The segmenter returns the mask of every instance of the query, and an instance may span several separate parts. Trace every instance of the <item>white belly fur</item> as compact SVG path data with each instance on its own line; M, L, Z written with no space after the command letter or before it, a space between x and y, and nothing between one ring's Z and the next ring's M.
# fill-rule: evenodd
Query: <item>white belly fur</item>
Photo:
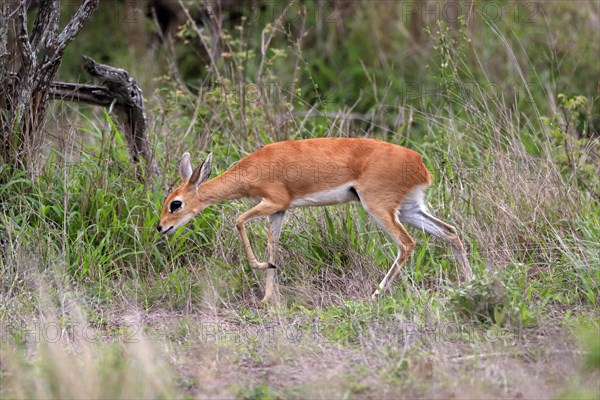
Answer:
M330 189L325 191L313 193L304 196L293 200L290 204L290 207L295 207L318 206L339 204L357 200L355 195L349 189L353 186L350 184L345 184L345 185Z

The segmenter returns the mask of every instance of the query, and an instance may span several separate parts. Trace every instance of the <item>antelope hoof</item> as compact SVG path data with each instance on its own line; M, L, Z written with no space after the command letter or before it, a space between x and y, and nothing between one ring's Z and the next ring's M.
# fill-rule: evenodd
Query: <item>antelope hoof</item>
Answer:
M372 294L371 299L371 300L375 301L379 299L381 294L380 293L379 289L378 289Z
M273 264L269 262L268 265L267 269L276 269L277 267Z
M256 263L251 263L250 265L253 269L264 270L274 268L276 267L272 264L267 262L254 262Z

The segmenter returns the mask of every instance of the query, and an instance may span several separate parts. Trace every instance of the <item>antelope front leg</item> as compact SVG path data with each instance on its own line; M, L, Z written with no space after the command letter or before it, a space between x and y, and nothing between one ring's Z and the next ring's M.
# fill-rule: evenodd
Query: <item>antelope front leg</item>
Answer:
M272 265L276 265L276 257L278 248L278 244L283 222L285 211L279 211L269 216L269 220L268 247L269 258L268 262ZM275 277L276 269L271 268L266 271L265 293L262 302L267 303L277 291L275 287Z
M276 267L269 262L259 262L256 258L253 251L246 233L244 226L244 222L240 222L239 219L236 225L239 232L247 258L251 267L254 269L264 270L267 269L273 269Z
M244 227L245 223L251 220L272 214L280 210L280 207L268 202L262 201L261 203L241 215L237 220L236 226L240 235L247 258L252 268L262 270L269 269L273 269L276 267L270 262L260 262L257 260L253 251Z

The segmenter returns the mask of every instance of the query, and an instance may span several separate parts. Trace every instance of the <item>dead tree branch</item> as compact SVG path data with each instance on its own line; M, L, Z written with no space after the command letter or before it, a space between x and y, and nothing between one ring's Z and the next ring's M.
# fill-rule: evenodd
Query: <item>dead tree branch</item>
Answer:
M59 0L41 0L30 34L28 30L27 15L27 0L17 2L1 2L0 11L0 106L4 111L0 117L0 157L3 162L18 168L25 167L38 151L42 142L44 117L49 97L49 87L60 65L64 50L80 31L98 6L99 0L85 0L59 35L58 33L60 10ZM15 57L6 56L14 49ZM12 37L15 44L9 43Z
M101 86L85 84L58 82L52 82L49 91L49 100L56 100L76 102L82 102L99 106L110 106L116 99L112 92L106 88Z
M89 58L84 57L84 68L94 78L100 81L101 86L57 82L53 82L65 49L78 34L98 6L99 0L84 0L67 25L59 33L60 0L40 0L30 36L27 20L27 0L0 4L0 108L9 112L0 113L0 160L14 167L25 168L38 152L39 147L43 141L43 120L48 101L54 99L85 102L102 106L110 106L121 125L127 143L130 159L136 164L145 161L151 175L160 176L157 164L153 157L147 135L147 124L142 93L136 82L125 70L100 64ZM14 57L8 58L9 51L13 51Z
M98 79L104 87L95 87L87 85L80 85L73 93L84 101L100 105L109 105L116 99L114 110L122 125L131 159L135 164L140 163L142 158L146 161L148 169L156 176L160 176L160 172L152 153L147 133L147 120L144 109L144 104L142 92L137 83L126 70L97 63L90 58L84 57L84 69L92 76ZM57 89L62 89L63 95L69 84L55 83L56 94L62 93Z

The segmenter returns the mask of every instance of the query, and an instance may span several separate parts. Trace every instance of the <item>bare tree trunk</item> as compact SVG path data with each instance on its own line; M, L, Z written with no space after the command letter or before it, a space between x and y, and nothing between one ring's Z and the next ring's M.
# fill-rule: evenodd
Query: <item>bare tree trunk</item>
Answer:
M47 105L50 85L60 65L65 48L77 35L98 6L99 0L85 0L61 32L57 31L59 27L60 0L40 0L37 14L33 23L31 36L28 31L27 16L27 0L21 0L17 2L3 1L0 7L0 81L0 156L3 162L17 168L25 168L40 146L42 139L42 126Z

